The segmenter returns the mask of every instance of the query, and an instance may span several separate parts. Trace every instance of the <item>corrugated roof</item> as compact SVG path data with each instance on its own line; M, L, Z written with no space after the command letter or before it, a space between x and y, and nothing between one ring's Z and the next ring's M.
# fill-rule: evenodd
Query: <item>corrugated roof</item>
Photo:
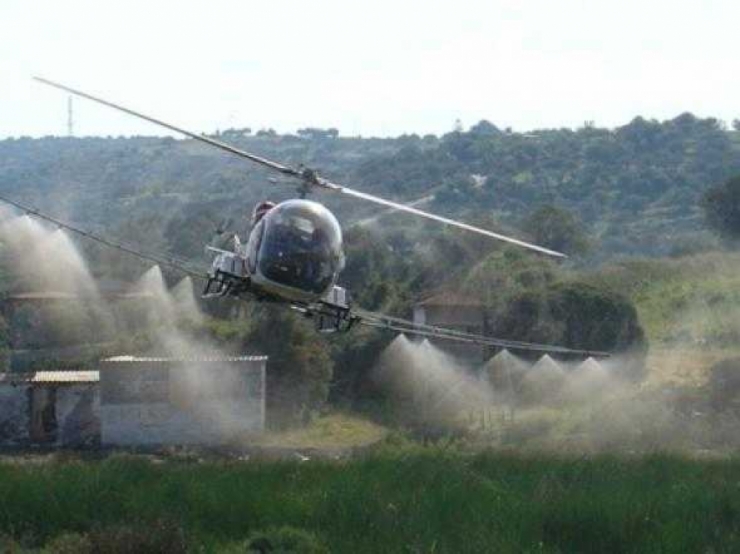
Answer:
M0 374L0 383L11 384L25 383L36 384L49 384L56 383L60 384L67 383L94 383L99 382L99 371L40 371L28 373L6 373Z
M226 357L222 356L177 358L169 357L141 357L129 355L109 357L101 362L114 363L139 362L156 363L225 363L266 361L268 356L240 356Z
M39 371L35 373L32 379L32 382L37 383L74 383L95 382L99 382L99 371Z

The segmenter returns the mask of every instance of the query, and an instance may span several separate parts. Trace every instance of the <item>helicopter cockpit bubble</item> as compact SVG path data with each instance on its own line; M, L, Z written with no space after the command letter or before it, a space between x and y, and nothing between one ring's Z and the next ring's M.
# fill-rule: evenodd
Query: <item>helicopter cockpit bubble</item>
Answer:
M325 294L335 283L338 274L344 266L341 229L334 215L322 205L309 200L295 199L281 203L267 212L262 221L264 226L257 258L257 268L259 275L269 283L286 287L319 296Z

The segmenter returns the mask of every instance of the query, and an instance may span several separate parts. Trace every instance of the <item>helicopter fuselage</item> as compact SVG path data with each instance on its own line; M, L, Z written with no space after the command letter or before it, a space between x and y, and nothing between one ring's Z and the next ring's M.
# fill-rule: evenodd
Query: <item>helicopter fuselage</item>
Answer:
M238 296L248 294L262 299L292 303L314 312L325 311L332 318L350 310L348 295L344 289L336 286L338 276L344 265L341 228L333 214L321 204L303 199L293 199L280 203L271 209L253 225L246 243L241 243L237 236L233 251L210 248L215 254L203 296Z

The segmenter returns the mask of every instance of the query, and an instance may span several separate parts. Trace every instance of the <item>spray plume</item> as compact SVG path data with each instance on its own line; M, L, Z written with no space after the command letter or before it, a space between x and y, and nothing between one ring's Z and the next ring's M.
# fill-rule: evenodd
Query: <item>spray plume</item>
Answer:
M377 379L393 399L396 414L405 424L431 431L443 429L456 434L476 432L476 444L486 443L490 446L544 451L573 452L620 452L671 451L692 452L708 450L719 451L740 447L740 434L736 432L738 417L730 413L712 413L708 401L696 400L696 391L664 386L658 387L628 379L631 359L616 357L601 361L592 358L571 362L559 361L545 355L533 364L504 350L491 358L481 369L478 376L474 370L457 362L432 344L412 342L400 335L383 352L376 368Z

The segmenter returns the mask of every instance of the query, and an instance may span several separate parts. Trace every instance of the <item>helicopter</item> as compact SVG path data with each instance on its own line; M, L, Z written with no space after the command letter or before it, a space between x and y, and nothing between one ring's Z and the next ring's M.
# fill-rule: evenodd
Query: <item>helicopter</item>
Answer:
M564 254L544 247L422 210L414 206L384 199L325 179L315 170L304 166L290 167L246 151L211 137L193 132L82 91L41 77L32 77L36 81L149 122L255 163L298 182L298 197L277 203L266 201L258 203L253 210L251 226L245 241L234 233L232 248L205 247L213 256L210 268L204 274L171 257L146 252L87 231L8 198L0 199L30 214L88 238L147 260L166 265L205 281L202 297L252 298L262 301L284 304L314 320L318 332L348 331L357 324L386 329L418 336L504 348L604 357L606 353L490 337L447 328L423 324L400 318L364 310L353 305L349 291L336 284L345 263L341 226L332 212L322 204L305 197L315 190L340 194L414 215L501 241L551 257L566 258Z

